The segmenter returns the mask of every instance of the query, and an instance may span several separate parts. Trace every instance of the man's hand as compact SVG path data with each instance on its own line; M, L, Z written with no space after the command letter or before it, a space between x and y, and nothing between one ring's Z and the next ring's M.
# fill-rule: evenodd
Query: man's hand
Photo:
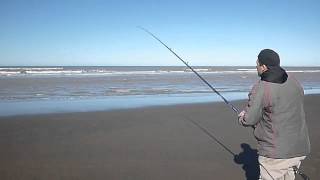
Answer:
M243 124L245 113L246 113L244 110L242 111L238 114L238 123L241 125L245 125Z

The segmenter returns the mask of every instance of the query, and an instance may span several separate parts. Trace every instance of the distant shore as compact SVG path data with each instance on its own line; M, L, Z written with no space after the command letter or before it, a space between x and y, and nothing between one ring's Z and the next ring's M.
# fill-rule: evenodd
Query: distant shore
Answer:
M251 129L240 127L236 122L236 114L223 103L199 103L164 106L93 112L69 113L33 115L25 115L6 117L0 117L0 179L44 179L48 180L55 179L101 179L116 180L120 179L153 180L202 179L246 179L247 175L254 172L254 168L248 169L244 168L244 162L234 159L234 155L244 154L241 145L245 143L254 151L256 144ZM319 119L320 95L305 95L305 108L312 149L312 153L303 163L301 169L312 179L320 179L320 158L319 131L320 123ZM245 107L245 101L234 101L235 105L240 108ZM211 137L202 131L196 124L200 125L210 132ZM254 154L247 154L248 158ZM226 147L221 147L221 143Z

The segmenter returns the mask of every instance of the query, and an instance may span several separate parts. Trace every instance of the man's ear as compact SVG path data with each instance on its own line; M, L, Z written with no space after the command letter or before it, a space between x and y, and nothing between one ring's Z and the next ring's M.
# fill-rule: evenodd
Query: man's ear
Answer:
M262 65L262 71L264 72L268 70L268 67L266 65Z

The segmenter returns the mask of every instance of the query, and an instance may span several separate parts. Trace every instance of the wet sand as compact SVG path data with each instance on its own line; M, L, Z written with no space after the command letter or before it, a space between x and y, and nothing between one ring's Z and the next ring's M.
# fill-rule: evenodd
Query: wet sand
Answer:
M236 114L223 103L206 103L204 104L196 104L154 107L98 112L55 114L2 117L0 119L0 180L15 179L38 180L75 179L95 179L122 180L126 179L143 180L172 180L199 179L203 180L222 179L248 179L257 175L255 146L256 142L252 134L252 129L241 127L236 123ZM306 95L305 100L305 107L312 148L312 153L303 163L301 169L312 179L320 179L320 157L320 133L319 129L320 125L320 95ZM238 101L234 104L240 109L245 106L245 101Z

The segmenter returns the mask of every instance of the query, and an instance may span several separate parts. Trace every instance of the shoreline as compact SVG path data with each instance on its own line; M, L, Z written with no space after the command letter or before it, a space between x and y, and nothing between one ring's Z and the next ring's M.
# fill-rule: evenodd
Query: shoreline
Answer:
M25 115L6 117L0 117L0 179L118 179L160 179L241 179L245 179L248 175L243 162L235 160L233 154L238 155L244 154L240 144L247 144L254 151L256 144L251 129L239 126L236 121L236 114L222 102L204 103L161 106L105 111L53 114ZM312 179L318 179L320 166L320 146L318 142L320 135L318 129L320 125L319 118L320 95L305 95L305 109L311 144L311 153L302 164L301 169ZM195 121L208 130L214 138L211 138L190 121ZM231 101L240 110L244 107L246 100ZM223 148L219 142L226 146L231 152Z
M209 96L204 96L200 99L192 101L186 100L174 100L170 102L166 101L166 100L157 104L139 104L140 102L134 104L134 103L128 106L124 106L120 107L119 104L111 104L117 106L113 108L108 108L104 107L100 108L94 107L93 108L92 103L81 105L82 108L76 107L71 109L65 110L60 109L56 110L51 110L47 111L46 109L40 113L41 109L37 111L29 113L8 113L8 115L0 114L0 120L4 118L16 117L25 116L50 115L56 115L84 113L108 112L117 111L137 110L142 109L173 107L182 106L211 105L219 103L225 104L228 109L228 106L223 102L221 98L214 94L210 93ZM234 104L241 103L239 102L247 101L247 92L245 92L246 96L240 97L236 95L232 96L232 95L227 97L228 101ZM320 93L316 92L318 93L305 94L305 97L314 96L320 96ZM65 105L65 101L61 101L58 105L54 102L55 106L60 106ZM166 97L166 98L170 98L174 99L175 95ZM95 99L91 102L95 102L100 99ZM192 100L198 97L190 97ZM124 100L119 103L126 103ZM90 108L84 109L87 105ZM241 112L241 107L237 107ZM182 96L182 98L186 98L186 96ZM127 97L122 97L120 98L124 99ZM205 99L209 97L211 100ZM75 103L79 103L79 101L75 101ZM6 107L7 109L12 108L10 107ZM101 104L97 105L101 107ZM37 102L42 102L40 101L34 101ZM107 102L102 102L105 104ZM143 96L140 97L143 99ZM66 108L65 106L62 108ZM3 112L4 110L0 111ZM25 106L25 104L22 105ZM112 105L107 105L110 106ZM30 107L33 108L35 107Z
M187 104L191 104L223 103L223 101L218 95L211 93L204 94L198 94L194 95L184 94L163 95L125 96L113 97L89 99L71 100L46 100L42 101L40 100L21 102L5 102L7 101L0 102L0 118L3 117L19 116L34 115L43 114L41 115L50 114L79 113L110 111L118 110L135 109L153 107L178 106ZM229 93L221 93L229 102L247 100L247 92L231 92ZM316 95L320 94L318 91L313 92L312 91L304 96Z
M122 96L118 96L97 98L80 99L64 100L42 100L10 102L0 102L0 117L6 117L20 115L29 115L61 113L93 112L100 111L107 111L131 109L142 108L146 108L156 106L173 106L187 104L207 103L211 103L222 102L221 98L215 94L211 93L205 93L203 94L173 94L151 95ZM224 96L231 101L245 99L247 96L247 92L230 92L228 93L223 93Z

